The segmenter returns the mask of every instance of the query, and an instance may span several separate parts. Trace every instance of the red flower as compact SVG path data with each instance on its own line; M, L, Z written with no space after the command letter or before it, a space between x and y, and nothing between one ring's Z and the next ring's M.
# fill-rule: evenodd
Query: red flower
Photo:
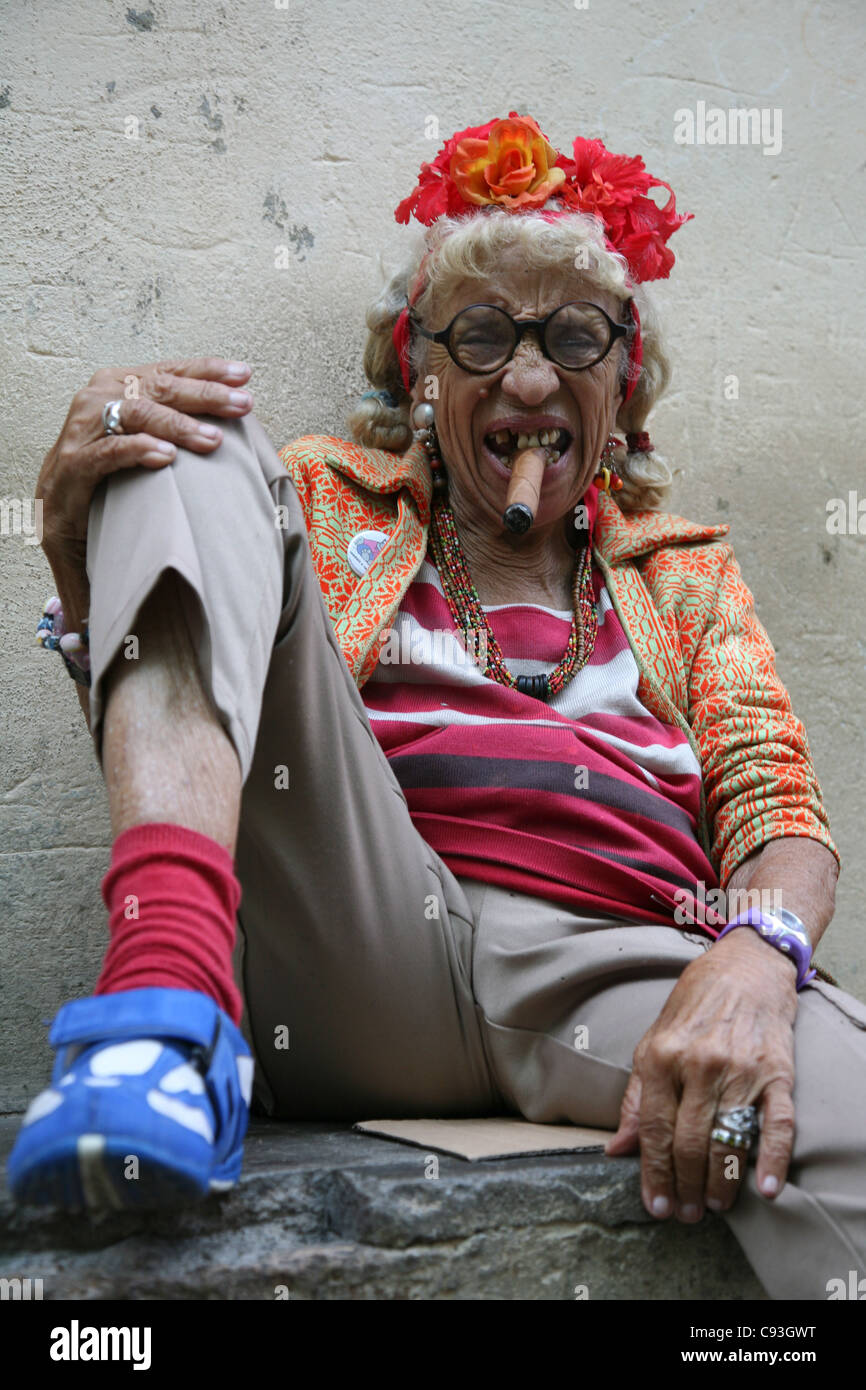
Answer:
M461 216L482 206L498 206L513 212L540 207L550 198L561 200L562 211L577 210L600 218L609 244L626 258L634 282L667 278L675 261L666 241L692 214L677 214L674 194L667 183L648 174L642 158L611 154L599 140L575 139L572 158L556 153L533 119L510 112L508 120L494 120L451 136L432 162L422 164L417 187L396 209L396 221L407 224L411 216L428 226L441 215ZM661 208L647 195L654 187L666 188L671 196Z
M566 173L570 204L599 217L604 224L608 242L627 259L633 279L638 282L668 277L675 258L666 244L670 236L694 214L677 214L674 194L669 184L648 174L642 158L613 155L598 141L579 138L574 141L574 159L560 156L556 164ZM647 195L652 187L664 187L671 195L661 208Z
M399 223L408 223L411 216L428 226L440 216L445 215L455 216L468 211L472 205L464 199L451 175L451 159L461 141L473 138L484 139L498 122L493 120L478 128L470 128L456 134L449 139L432 162L422 162L418 183L410 195L400 203L394 215Z

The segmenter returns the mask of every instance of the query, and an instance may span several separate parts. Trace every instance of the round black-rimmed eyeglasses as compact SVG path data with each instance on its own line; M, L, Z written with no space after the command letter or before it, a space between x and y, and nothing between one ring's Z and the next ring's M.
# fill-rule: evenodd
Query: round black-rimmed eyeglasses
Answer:
M629 327L614 322L603 309L589 302L578 301L563 304L541 320L516 320L502 308L487 304L473 304L460 311L445 329L435 332L426 329L415 315L410 312L410 321L423 337L444 345L455 363L468 373L483 374L498 370L509 362L525 333L536 331L543 353L557 365L566 370L582 370L598 364L606 357L615 342L626 335Z

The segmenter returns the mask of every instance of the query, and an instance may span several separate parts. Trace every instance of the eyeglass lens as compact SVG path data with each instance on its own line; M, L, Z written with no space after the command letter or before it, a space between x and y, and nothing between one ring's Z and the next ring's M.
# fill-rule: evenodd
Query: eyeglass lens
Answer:
M467 370L480 372L494 370L506 363L513 353L517 337L517 330L509 314L495 306L479 305L470 307L458 314L451 327L450 348L455 360ZM611 330L607 319L597 307L585 302L563 305L546 323L546 348L553 360L566 369L579 369L592 365L605 354L610 344Z

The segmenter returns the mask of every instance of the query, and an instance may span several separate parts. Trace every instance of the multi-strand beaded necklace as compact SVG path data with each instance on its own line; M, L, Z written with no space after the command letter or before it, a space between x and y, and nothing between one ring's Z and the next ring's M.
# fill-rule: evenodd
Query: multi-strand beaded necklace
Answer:
M597 636L598 621L592 582L592 559L589 539L580 556L576 559L572 591L573 615L570 636L562 659L549 675L514 676L507 668L500 648L491 628L470 575L452 512L447 502L447 484L440 466L434 469L434 489L430 535L431 549L452 618L458 631L474 635L475 643L483 630L486 637L484 676L545 702L558 694L591 657Z

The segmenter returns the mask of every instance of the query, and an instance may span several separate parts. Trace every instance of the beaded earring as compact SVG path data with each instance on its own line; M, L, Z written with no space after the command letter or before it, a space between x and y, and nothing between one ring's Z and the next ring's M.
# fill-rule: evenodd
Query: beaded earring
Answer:
M432 474L433 498L443 500L447 499L448 485L447 474L439 452L439 445L435 425L435 414L433 406L428 402L419 402L413 408L411 418L414 439L425 447Z
M595 486L604 492L619 491L624 485L616 470L614 458L614 450L621 446L621 441L611 435L607 441L602 454L598 473L593 481Z

